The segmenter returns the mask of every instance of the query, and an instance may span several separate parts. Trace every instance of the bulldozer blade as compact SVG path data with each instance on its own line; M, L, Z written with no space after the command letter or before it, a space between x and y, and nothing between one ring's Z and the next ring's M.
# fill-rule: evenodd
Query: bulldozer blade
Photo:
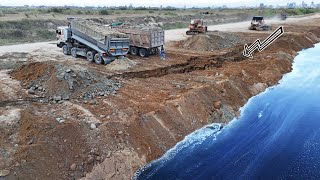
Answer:
M195 35L199 33L195 31L194 31L188 31L187 30L186 35Z

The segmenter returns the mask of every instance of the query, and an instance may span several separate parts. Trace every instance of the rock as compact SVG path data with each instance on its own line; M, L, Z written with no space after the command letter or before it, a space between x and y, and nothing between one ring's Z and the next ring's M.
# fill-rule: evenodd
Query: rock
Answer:
M54 96L53 99L55 101L61 101L62 99L62 97L60 96Z
M65 95L63 98L63 100L70 100L70 96L69 95Z
M10 171L8 170L0 170L0 177L4 177L9 175L10 173Z
M63 163L58 163L58 168L61 169L65 166L64 165Z
M72 171L75 171L77 166L74 162L70 167L71 172Z
M95 129L97 128L95 124L93 123L90 124L90 129L94 130Z
M35 90L31 88L28 90L28 94L33 94L31 95L35 94Z
M111 157L111 151L109 151L106 157L109 158Z
M40 91L44 90L43 89L43 87L39 86L38 89Z
M60 123L64 123L66 121L64 120L60 120L59 124Z
M118 131L119 136L120 135L123 134L123 131Z
M69 73L73 72L72 71L71 69L68 69L64 72Z
M92 164L94 162L94 158L91 156L90 156L87 161L88 164Z
M220 109L221 107L221 101L215 101L213 104L214 108L216 109Z
M98 155L96 158L96 161L100 161L101 159L100 155L99 157Z
M100 92L99 95L100 96L104 96L106 94L104 92Z
M60 118L56 118L56 122L57 121L60 123L64 123L66 121L64 119Z
M100 115L100 118L105 118L107 116L104 115Z

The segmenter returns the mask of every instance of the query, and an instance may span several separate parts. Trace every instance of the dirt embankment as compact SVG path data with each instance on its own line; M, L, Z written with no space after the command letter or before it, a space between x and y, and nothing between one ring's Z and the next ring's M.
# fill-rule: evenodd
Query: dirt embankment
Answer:
M320 27L308 25L303 27L287 26L287 33L264 51L259 53L255 52L253 60L242 57L242 45L226 48L212 52L193 52L193 56L185 55L191 52L187 49L172 50L167 54L171 58L167 61L158 60L154 56L146 60L138 59L136 64L122 72L108 70L108 67L89 64L85 60L73 61L53 60L49 62L41 60L29 60L22 66L14 70L11 77L7 74L4 79L12 79L16 81L5 81L6 85L0 84L0 143L0 172L5 173L7 179L129 179L139 167L160 156L188 134L212 122L227 123L239 114L238 110L246 103L248 99L268 87L276 84L284 74L291 71L292 60L301 49L312 47L314 43L319 42ZM98 82L110 82L120 82L122 86L114 93L98 96L89 101L83 100L82 93L98 86ZM27 100L34 98L47 98L51 95L56 95L54 89L63 89L65 93L70 93L70 98L52 102L33 102ZM269 33L236 33L247 43L252 42L256 39L267 37ZM77 79L75 90L70 90L68 77ZM7 98L8 92L4 91L4 87L11 87L13 93ZM92 74L89 81L88 76L82 76L83 71ZM34 86L35 94L27 93ZM9 100L13 103L1 104Z

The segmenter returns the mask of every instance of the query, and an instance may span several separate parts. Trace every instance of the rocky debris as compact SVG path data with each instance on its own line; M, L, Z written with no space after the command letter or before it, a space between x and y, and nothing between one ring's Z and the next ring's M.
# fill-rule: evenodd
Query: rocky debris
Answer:
M0 177L4 177L9 175L10 173L10 171L5 169L6 170L0 170Z
M100 156L97 156L96 159L96 161L101 161L102 160Z
M28 94L34 95L35 94L35 90L30 88L28 91Z
M48 62L39 62L27 64L13 70L12 75L19 80L22 79L23 83L27 85L28 90L28 94L35 95L42 97L41 102L63 103L63 101L72 99L73 98L81 98L84 100L92 100L98 97L102 97L110 95L115 95L120 88L123 87L121 83L115 80L106 78L105 76L96 72L85 69L76 70L65 66L61 64L51 64L49 72L43 70L42 68L48 67ZM41 72L35 72L34 71L34 67ZM38 75L34 76L35 73ZM32 76L32 81L30 80Z
M60 96L53 96L53 100L58 102L62 100L62 97Z
M68 69L64 72L69 73L73 72L72 71L71 69Z
M113 152L109 151L106 157L106 158L110 158L112 154L112 153Z
M91 156L89 156L87 160L88 165L89 164L92 164L95 160L95 158Z
M71 172L72 171L75 171L77 166L74 162L70 167Z
M101 40L105 40L104 38L105 36L109 37L118 38L125 38L129 37L125 34L123 33L121 33L115 30L105 26L101 24L96 22L89 19L75 19L74 21L73 19L71 23L73 27L74 28L81 32L85 34L87 34L90 33L90 34L90 36L96 37L94 38L100 41ZM97 33L92 33L86 29L90 29L96 32Z
M66 121L64 119L60 118L56 118L56 121L60 123L64 123Z
M221 107L221 101L216 101L213 103L213 107L216 109L220 109Z
M218 32L209 32L206 34L200 34L192 36L185 40L183 40L178 43L178 47L180 48L193 50L202 51L211 51L232 47L239 44L244 43L244 39L237 35L232 33Z
M98 128L97 127L95 123L91 123L90 125L90 129L94 130L94 129Z

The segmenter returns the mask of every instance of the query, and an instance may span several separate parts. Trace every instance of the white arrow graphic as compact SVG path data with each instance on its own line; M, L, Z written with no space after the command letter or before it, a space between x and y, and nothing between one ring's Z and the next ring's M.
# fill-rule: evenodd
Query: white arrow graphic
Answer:
M260 52L270 45L272 43L281 36L284 32L283 26L281 26L278 28L270 35L263 41L262 42L258 39L253 43L249 46L246 44L245 43L244 48L243 55L246 57L253 58L252 54L256 49Z

